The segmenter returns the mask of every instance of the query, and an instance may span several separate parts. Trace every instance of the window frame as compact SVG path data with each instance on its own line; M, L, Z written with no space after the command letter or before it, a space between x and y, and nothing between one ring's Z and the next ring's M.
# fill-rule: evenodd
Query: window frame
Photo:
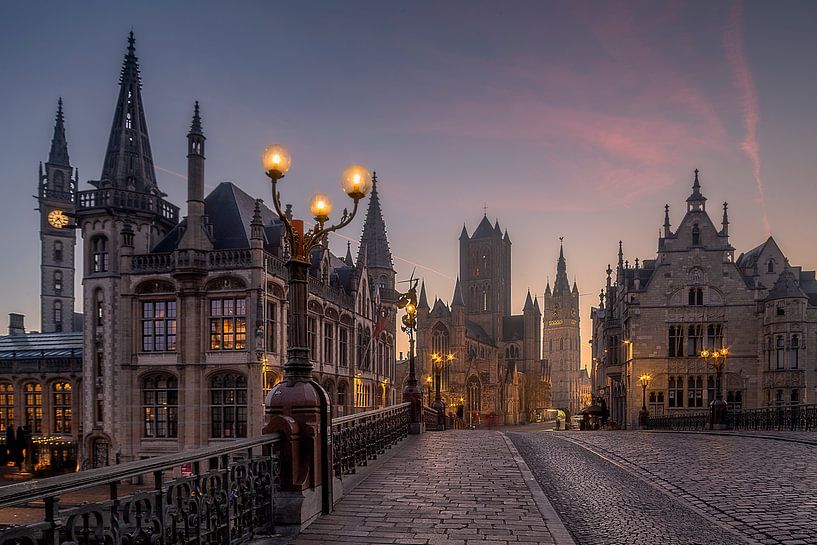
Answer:
M214 439L229 439L244 438L248 436L248 385L246 375L229 371L217 373L211 376L208 382L210 401L210 437Z
M178 332L177 328L178 312L178 303L176 299L151 299L140 301L141 312L140 316L141 332L141 340L140 351L146 353L159 353L176 352L178 347ZM159 309L162 308L161 315Z
M209 351L243 351L247 349L247 298L243 296L232 296L230 297L218 297L208 298L209 314Z
M178 395L179 391L178 380L174 375L163 372L155 372L143 376L140 382L140 387L142 414L142 437L146 439L178 439L178 412L179 406Z

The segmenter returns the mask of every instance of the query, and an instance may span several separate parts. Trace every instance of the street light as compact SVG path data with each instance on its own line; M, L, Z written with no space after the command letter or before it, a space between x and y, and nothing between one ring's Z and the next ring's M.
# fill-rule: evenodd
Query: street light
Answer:
M646 404L646 390L653 377L649 374L645 373L640 375L639 380L642 387L642 407L639 413L639 428L645 429L648 427L649 413Z
M716 399L710 403L710 423L711 429L725 429L726 425L727 405L722 396L722 373L730 350L726 347L712 350L705 349L701 351L700 356L704 361L712 365L716 371Z
M428 375L426 379L427 390L428 394L428 405L431 406L432 402L431 393L432 389L432 385L433 379L431 375Z
M451 363L455 360L455 356L452 352L444 355L435 353L432 356L432 361L434 365L435 373L435 400L431 407L438 411L438 425L445 426L445 406L442 401L441 394L441 378L443 366Z
M406 313L402 318L401 330L409 336L409 373L403 392L403 402L411 402L411 412L410 433L421 433L423 416L422 409L422 396L416 375L414 351L417 307L417 294L416 290L418 281L412 275L408 281L409 289L399 297L397 304L398 308L404 309ZM361 183L360 171L353 166L344 172L344 189L351 195L358 191Z
M312 250L323 243L330 232L336 231L348 225L356 215L360 200L366 196L372 184L370 172L359 165L353 165L344 171L341 178L342 188L353 201L353 208L350 214L345 208L339 222L326 227L333 206L326 195L317 192L311 199L309 207L316 223L311 229L304 231L304 220L292 219L282 210L280 197L277 186L289 170L292 160L289 152L283 145L273 144L264 149L263 164L266 175L271 179L273 204L280 220L284 224L290 251L287 267L289 274L289 344L287 352L287 361L284 366L285 375L284 379L289 387L298 382L309 382L312 378L312 365L310 361L307 334L308 271L311 265L310 256Z

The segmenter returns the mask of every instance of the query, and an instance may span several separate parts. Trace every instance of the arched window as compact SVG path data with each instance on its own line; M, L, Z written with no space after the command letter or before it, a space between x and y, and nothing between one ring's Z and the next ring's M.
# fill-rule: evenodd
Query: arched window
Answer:
M214 376L210 382L211 404L211 437L216 438L226 438L247 437L247 382L245 376L235 373L223 373Z
M107 272L109 264L107 242L107 238L103 236L95 236L91 242L91 269L93 273Z
M479 380L474 375L468 379L466 390L467 397L466 402L466 413L464 416L468 425L470 425L477 422L480 414L481 406L481 386Z
M774 273L775 271L775 263L774 259L770 259L767 263L767 272L770 273Z
M32 433L42 433L43 408L42 389L42 384L31 382L24 385L24 398L25 426L28 426Z
M694 224L692 230L692 245L695 246L700 245L700 230L698 224Z
M445 357L450 351L450 342L448 329L442 323L436 323L432 330L432 352L441 356L445 361ZM444 360L442 367L440 387L441 390L448 390L448 380L450 364L446 364ZM437 374L435 370L434 375L436 381Z
M173 438L178 436L178 382L174 376L164 373L155 373L145 377L142 382L142 394L144 437L153 438Z
M53 274L53 281L54 291L58 293L62 292L62 288L63 276L62 271L56 270Z
M789 356L789 369L798 369L799 363L799 351L800 345L799 336L796 334L791 337Z
M5 432L9 426L14 426L14 386L10 383L0 383L0 432Z
M483 286L482 290L481 299L481 311L486 311L488 310L489 300L488 291L487 287Z
M61 241L55 241L54 246L54 252L53 256L55 261L60 263L63 259L63 245Z
M52 405L54 424L54 432L60 434L70 434L72 430L72 388L70 383L62 381L53 384L53 407Z

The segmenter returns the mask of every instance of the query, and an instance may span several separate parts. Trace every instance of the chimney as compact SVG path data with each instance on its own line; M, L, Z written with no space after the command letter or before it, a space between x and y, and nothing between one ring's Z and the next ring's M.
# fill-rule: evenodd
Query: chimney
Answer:
M24 322L25 315L17 313L9 313L9 325L8 327L9 335L22 335L26 333Z

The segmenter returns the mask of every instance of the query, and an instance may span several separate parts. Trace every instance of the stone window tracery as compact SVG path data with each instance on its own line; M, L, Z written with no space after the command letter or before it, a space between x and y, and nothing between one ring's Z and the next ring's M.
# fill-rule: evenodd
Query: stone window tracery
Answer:
M142 382L143 430L145 438L175 438L178 434L178 382L174 376L164 373L155 373L145 377Z
M210 382L211 406L211 437L216 438L236 438L247 437L247 382L245 377L237 373L222 373L213 377Z

